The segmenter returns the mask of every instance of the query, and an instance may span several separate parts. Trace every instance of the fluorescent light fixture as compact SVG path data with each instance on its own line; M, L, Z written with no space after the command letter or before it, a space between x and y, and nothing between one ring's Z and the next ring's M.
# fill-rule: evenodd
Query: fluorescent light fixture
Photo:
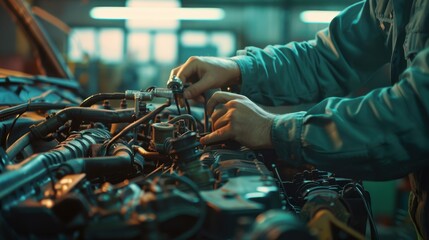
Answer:
M225 14L224 10L219 8L147 8L125 7L94 7L90 12L90 16L95 19L113 19L122 20L129 19L152 20L220 20L224 18Z
M304 11L300 13L300 18L302 22L309 23L327 23L331 22L332 19L339 14L339 11L317 11L313 10L315 11Z

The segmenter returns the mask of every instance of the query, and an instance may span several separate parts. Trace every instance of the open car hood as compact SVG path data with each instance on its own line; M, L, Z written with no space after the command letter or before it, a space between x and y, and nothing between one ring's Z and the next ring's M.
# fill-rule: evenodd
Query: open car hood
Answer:
M18 24L20 24L27 37L31 38L33 43L37 50L41 53L41 57L48 76L73 80L73 75L67 66L64 60L60 55L58 51L48 36L40 25L37 20L31 12L29 8L20 0L4 0L3 3L6 7L14 16Z

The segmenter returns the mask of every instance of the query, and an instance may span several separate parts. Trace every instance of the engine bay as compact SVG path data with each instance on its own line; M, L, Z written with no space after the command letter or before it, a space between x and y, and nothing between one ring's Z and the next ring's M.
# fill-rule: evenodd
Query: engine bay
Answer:
M38 86L28 102L0 109L2 147L0 167L0 236L6 239L286 239L364 239L370 214L369 195L358 180L336 178L334 174L311 168L284 175L284 168L272 152L248 149L233 142L221 143L210 146L201 146L199 137L209 132L210 126L202 108L192 106L182 97L183 87L179 79L173 77L164 88L151 87L145 90L130 90L123 92L95 94L80 102L66 91ZM16 90L8 93L19 95Z

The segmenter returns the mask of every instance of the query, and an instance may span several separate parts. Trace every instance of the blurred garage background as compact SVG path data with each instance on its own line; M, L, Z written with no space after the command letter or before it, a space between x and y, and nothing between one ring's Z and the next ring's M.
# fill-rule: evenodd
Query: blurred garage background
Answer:
M235 55L236 50L249 45L263 47L269 44L282 44L291 41L307 40L313 38L316 31L327 26L329 20L335 12L321 12L305 17L305 11L312 10L339 11L355 1L342 1L326 0L322 1L298 0L237 0L233 1L185 0L64 0L57 1L47 0L34 0L30 1L56 44L63 54L75 75L89 94L124 88L144 88L154 85L164 85L172 68L179 65L192 55L206 55L227 57ZM101 7L130 7L134 9L141 8L143 12L123 12L125 8L115 8L107 9ZM177 11L164 13L162 8L173 8ZM181 13L182 8L193 11Z
M128 89L143 89L153 86L164 86L169 76L171 69L180 65L191 55L231 57L237 50L249 46L263 47L269 44L284 44L291 41L302 41L312 39L317 31L328 26L328 21L340 11L356 1L351 0L253 0L86 0L29 0L28 4L36 14L69 66L76 79L80 82L86 96L100 92L109 92ZM390 235L404 239L414 239L414 234L397 226L408 226L407 203L409 188L406 179L387 182L366 182L365 186L371 193L374 215L380 225L380 235L388 239ZM14 32L14 28L3 25L1 42L10 41L20 42L20 32ZM17 47L24 51L27 45L21 42ZM3 52L8 50L0 48Z

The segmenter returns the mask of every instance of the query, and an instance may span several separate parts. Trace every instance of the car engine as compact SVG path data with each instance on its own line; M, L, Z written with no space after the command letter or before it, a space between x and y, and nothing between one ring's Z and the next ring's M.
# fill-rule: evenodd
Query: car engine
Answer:
M44 92L32 91L35 95L26 103L0 109L0 135L2 140L0 168L0 237L7 239L364 239L367 219L371 220L369 196L359 181L335 177L332 173L312 169L294 172L292 176L281 174L283 168L273 153L249 149L232 142L221 143L213 146L202 146L198 139L209 131L209 123L200 109L191 107L181 94L183 89L179 79L172 79L166 88L151 88L144 90L131 90L121 93L99 93L79 102L65 91L48 90Z

